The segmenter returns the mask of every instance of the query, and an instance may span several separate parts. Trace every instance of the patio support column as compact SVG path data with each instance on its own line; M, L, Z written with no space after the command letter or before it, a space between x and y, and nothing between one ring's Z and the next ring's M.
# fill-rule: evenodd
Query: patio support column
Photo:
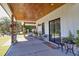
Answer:
M16 30L16 24L13 14L12 16L11 27L11 34L12 44L16 43L17 42L16 37L17 37Z
M26 33L25 28L25 23L24 21L23 28L23 32L25 38L25 31Z

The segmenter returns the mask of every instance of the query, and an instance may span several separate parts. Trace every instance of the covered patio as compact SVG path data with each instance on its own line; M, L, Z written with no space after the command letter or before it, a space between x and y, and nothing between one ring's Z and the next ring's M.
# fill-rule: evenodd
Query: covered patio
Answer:
M69 42L67 42L62 39L69 39L74 41L74 38L78 38L76 32L79 28L78 29L79 25L78 21L79 17L78 16L79 4L73 4L57 3L0 3L0 4L2 7L6 12L10 18L11 19L11 23L10 27L11 33L10 31L11 35L10 34L11 38L11 45L7 52L6 52L5 56L74 56L76 52L77 54L75 55L79 55L77 52L79 52L79 51L77 51L72 47L75 46L76 48L75 43L72 42L72 41L68 43ZM21 26L17 26L17 22L18 20L21 24ZM17 27L20 27L18 30ZM74 33L74 37L73 35ZM68 45L69 43L69 47Z

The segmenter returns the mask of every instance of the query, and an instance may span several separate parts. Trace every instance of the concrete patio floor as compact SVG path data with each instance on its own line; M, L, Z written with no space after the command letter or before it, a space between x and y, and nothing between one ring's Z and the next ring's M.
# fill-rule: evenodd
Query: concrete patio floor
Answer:
M38 39L33 37L30 37L25 40L27 41L21 41L17 43L14 45L12 45L8 51L5 56L73 56L73 54L71 53L65 54L65 50L62 52L60 48L59 49L55 49L47 46L47 45L44 44L44 41L42 41Z

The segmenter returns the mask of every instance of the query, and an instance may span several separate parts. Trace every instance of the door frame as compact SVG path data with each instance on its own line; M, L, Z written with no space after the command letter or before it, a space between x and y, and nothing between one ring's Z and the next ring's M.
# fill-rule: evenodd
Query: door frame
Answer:
M50 38L51 40L50 35L50 22L57 20L59 20L60 24L59 27L60 25L60 33L59 31L60 41L61 39L61 19L59 18L55 18L57 19L50 20L49 23L49 41L51 41ZM55 33L54 35L54 40L55 38ZM54 30L55 30L55 29L54 28Z
M42 26L42 34L45 34L45 23L43 21Z

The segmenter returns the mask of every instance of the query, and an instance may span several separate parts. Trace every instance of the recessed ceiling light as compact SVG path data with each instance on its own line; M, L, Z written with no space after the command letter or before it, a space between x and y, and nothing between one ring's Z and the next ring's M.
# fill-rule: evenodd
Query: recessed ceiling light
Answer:
M51 7L52 6L55 4L51 3Z

